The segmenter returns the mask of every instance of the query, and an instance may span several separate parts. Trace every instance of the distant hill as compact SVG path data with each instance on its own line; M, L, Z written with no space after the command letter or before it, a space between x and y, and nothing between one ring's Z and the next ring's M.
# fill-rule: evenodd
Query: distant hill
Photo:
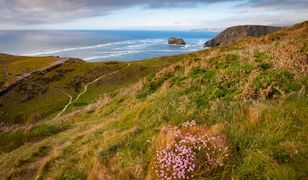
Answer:
M238 40L244 37L250 36L255 37L259 37L276 31L281 29L281 27L264 26L254 25L245 25L241 26L236 26L230 27L225 30L219 34L214 38L208 41L204 44L204 47L214 47L216 46L229 44Z
M189 31L196 32L220 32L224 30L225 29L219 28L200 28L196 29L192 29Z

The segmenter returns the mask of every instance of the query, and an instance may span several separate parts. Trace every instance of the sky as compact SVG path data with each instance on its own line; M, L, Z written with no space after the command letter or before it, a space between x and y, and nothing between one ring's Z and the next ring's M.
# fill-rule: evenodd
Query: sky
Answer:
M80 29L97 30L101 29L128 30L185 30L205 28L215 28L222 29L230 26L251 24L281 26L286 26L308 20L308 0L0 0L0 29Z

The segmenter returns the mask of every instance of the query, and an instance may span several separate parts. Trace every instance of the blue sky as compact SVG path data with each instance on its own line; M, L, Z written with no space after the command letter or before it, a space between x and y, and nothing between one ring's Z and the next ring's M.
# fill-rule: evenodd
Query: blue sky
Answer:
M199 28L223 28L234 25L253 24L283 26L289 25L306 20L308 20L308 0L220 0L218 1L210 0L125 0L46 0L0 0L0 29L114 29L167 30L187 30Z

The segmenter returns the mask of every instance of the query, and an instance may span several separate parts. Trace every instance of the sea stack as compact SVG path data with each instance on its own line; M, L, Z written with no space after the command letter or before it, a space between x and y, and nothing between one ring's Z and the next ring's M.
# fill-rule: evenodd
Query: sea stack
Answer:
M174 37L170 37L168 40L168 44L171 45L180 45L181 46L186 45L185 41L183 39Z

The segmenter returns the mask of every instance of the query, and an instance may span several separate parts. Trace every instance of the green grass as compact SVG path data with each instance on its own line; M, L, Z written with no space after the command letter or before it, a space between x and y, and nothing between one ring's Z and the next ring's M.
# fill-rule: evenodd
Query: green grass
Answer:
M2 83L3 85L6 79L5 73L3 71L3 66L0 62L0 87Z
M259 123L254 125L250 124L244 109L238 113L243 115L239 118L232 120L228 128L228 136L233 144L236 156L234 169L232 170L234 175L245 178L259 178L264 179L268 178L277 179L299 179L307 176L307 170L301 167L307 166L307 143L305 139L307 132L308 125L306 120L308 116L307 111L308 103L307 98L301 99L295 98L282 103L272 102L258 105L263 108L263 118Z
M9 152L25 144L26 143L30 143L39 141L47 137L58 133L68 128L68 127L60 125L59 124L55 125L44 123L43 124L39 124L33 127L29 130L26 130L22 129L7 133L2 133L1 131L0 138L0 142L1 147L0 149L0 153L5 152Z
M0 54L1 73L3 69L2 70L3 65L6 65L6 70L10 77L6 77L8 81L9 80L12 80L17 76L34 71L35 70L46 67L50 65L59 59L58 57L37 57L19 56L15 56L4 54ZM3 75L4 77L4 73L3 71Z
M29 72L31 72L37 69L41 68L46 67L57 60L57 58L51 57L42 57L38 58L32 57L19 57L15 59L10 63L7 68L8 73L14 76L16 76Z

